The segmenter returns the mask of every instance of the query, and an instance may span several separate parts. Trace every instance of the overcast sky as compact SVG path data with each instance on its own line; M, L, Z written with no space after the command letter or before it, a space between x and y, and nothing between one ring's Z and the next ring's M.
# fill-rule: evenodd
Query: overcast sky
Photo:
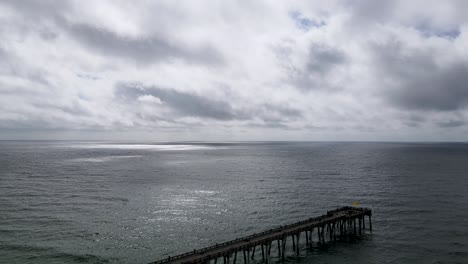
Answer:
M125 1L0 0L0 139L108 139L165 141L170 140L307 140L468 141L468 1L432 1L426 0L396 1L354 0L332 1Z

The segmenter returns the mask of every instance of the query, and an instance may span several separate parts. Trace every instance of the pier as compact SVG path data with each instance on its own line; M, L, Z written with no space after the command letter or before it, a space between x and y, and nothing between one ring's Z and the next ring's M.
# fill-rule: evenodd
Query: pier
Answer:
M371 217L372 213L370 209L354 207L344 207L329 211L324 215L261 232L201 249L196 250L150 263L151 264L217 264L218 260L222 264L233 264L240 263L249 264L254 258L257 249L257 255L261 255L262 261L266 263L270 262L272 245L275 248L279 258L285 260L286 245L289 239L294 254L299 255L300 249L299 243L301 235L305 234L305 242L307 246L312 246L313 241L313 236L317 236L316 243L324 243L327 241L343 240L362 235L366 227L365 218L368 215L368 228L372 231L372 226Z

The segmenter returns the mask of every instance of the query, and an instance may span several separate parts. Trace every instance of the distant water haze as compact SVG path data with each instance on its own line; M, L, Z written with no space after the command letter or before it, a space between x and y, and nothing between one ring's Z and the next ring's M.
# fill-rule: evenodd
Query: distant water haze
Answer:
M285 263L466 263L468 259L468 144L458 143L360 143L316 142L201 143L179 142L159 144L120 142L27 141L0 141L0 263L145 263L166 257L323 214L330 209L355 203L373 209L373 232L354 242L330 244L311 250L302 249L299 258L290 253Z

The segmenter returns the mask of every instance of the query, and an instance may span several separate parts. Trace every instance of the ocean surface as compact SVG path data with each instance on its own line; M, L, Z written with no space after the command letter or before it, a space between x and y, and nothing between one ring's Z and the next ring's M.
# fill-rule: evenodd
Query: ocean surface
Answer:
M174 143L159 144L111 142L29 141L0 141L0 263L145 263L282 225L324 214L327 210L357 202L373 210L373 230L357 241L333 243L307 251L303 243L300 256L294 256L291 248L286 263L468 263L468 144L454 143L346 143L320 142Z

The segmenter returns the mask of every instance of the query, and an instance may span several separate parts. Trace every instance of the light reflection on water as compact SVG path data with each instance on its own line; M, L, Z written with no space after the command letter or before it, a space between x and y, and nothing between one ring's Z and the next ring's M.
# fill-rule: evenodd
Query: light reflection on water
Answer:
M197 145L191 145L177 144L173 145L169 144L112 144L85 144L69 145L68 147L72 148L85 149L110 149L133 150L152 150L161 151L168 150L166 151L188 150L213 149L209 146Z

